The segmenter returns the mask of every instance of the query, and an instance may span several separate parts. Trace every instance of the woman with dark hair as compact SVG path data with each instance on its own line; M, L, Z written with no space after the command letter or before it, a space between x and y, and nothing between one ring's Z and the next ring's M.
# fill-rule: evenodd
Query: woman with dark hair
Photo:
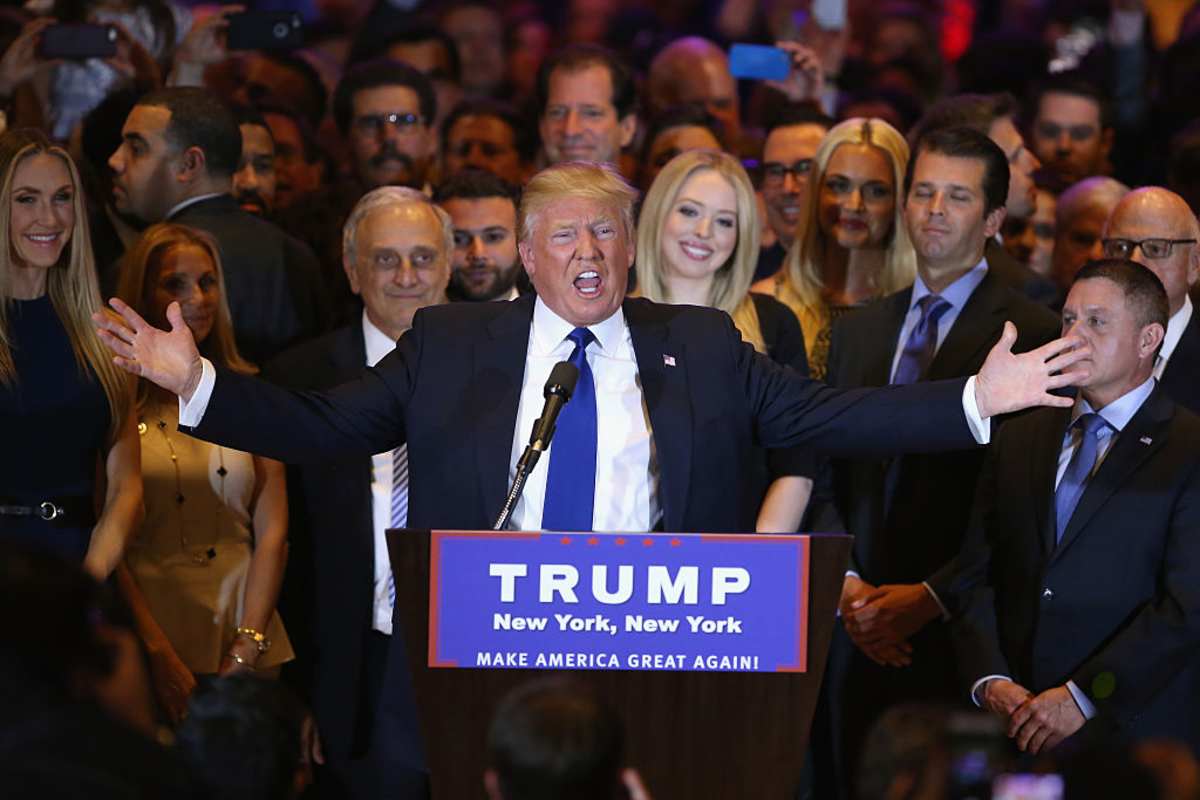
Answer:
M122 559L126 540L142 512L142 483L131 384L116 368L89 321L101 305L79 175L69 155L36 129L19 129L0 136L0 193L5 209L0 215L0 239L8 244L0 255L0 442L0 536L25 539L79 563L98 578L106 578Z
M178 401L145 381L138 381L137 401L143 477L146 488L146 520L131 542L119 580L151 657L156 689L169 717L179 719L194 681L191 676L251 671L268 674L293 655L275 607L286 561L287 510L284 471L280 463L178 434ZM148 228L122 264L117 295L153 323L170 328L169 316L177 313L190 328L202 352L215 363L238 373L257 372L236 350L216 243L205 233L169 222Z

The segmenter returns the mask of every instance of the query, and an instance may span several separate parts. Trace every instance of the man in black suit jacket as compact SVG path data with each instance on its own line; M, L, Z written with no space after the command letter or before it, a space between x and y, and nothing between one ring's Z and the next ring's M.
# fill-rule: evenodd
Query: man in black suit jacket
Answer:
M189 86L156 91L140 99L128 116L122 132L122 144L108 161L114 172L114 206L148 224L167 221L207 231L216 240L221 255L226 289L239 352L258 364L300 340L313 337L325 329L326 313L318 264L310 249L268 222L241 209L231 194L233 175L239 164L242 136L232 113L210 92Z
M1079 273L1063 308L1064 327L1091 343L1094 365L1074 409L1038 410L1004 425L988 454L977 497L978 521L970 537L983 548L986 579L971 591L956 630L956 643L974 700L1007 720L1009 733L1023 750L1038 753L1076 734L1127 741L1150 737L1169 737L1200 746L1200 721L1194 712L1200 699L1200 595L1200 419L1173 403L1151 376L1167 319L1166 293L1152 272L1131 262L1112 259L1090 263Z
M218 377L197 351L177 309L168 309L172 332L154 330L118 300L121 322L100 314L93 318L120 365L179 394L194 433L293 462L330 459L379 451L406 442L411 466L408 517L410 528L488 528L506 495L509 479L542 403L541 389L553 364L572 351L569 337L589 333L599 346L586 361L596 377L597 484L591 527L610 530L751 531L759 501L741 477L763 447L808 443L841 454L964 448L986 437L987 418L1036 403L1062 404L1048 392L1080 377L1068 368L1089 352L1068 339L1017 357L1008 352L1017 334L1010 327L977 377L879 390L836 391L775 365L745 345L727 315L706 308L661 305L624 296L633 255L632 190L608 165L567 163L543 171L527 185L520 210L520 254L539 295L507 303L452 304L421 310L394 351L364 376L329 393L295 393L225 373ZM385 741L404 740L403 720L391 713L406 682L402 637L394 636L377 733ZM512 521L516 528L541 529L546 472L534 471Z
M394 469L397 454L387 451L370 455L293 465L288 472L291 555L280 603L304 672L312 671L307 691L323 741L326 767L318 772L318 782L329 796L378 797L380 792L371 730L384 674L392 631L385 530L393 524L393 495L407 490L406 479ZM413 315L421 308L444 303L451 270L452 223L447 214L414 189L384 186L364 195L347 220L343 264L349 283L364 305L359 318L329 334L289 350L267 366L267 378L295 390L323 390L349 381L380 361L411 326ZM400 261L398 276L379 269L377 263L390 257ZM416 708L410 701L406 714L416 730ZM422 267L425 253L436 256Z
M1163 283L1167 293L1170 315L1161 352L1155 364L1154 374L1167 394L1177 403L1200 414L1200 315L1195 314L1188 290L1200 279L1200 226L1183 197L1161 187L1143 187L1129 193L1117 204L1104 228L1103 245L1106 256L1131 258L1154 272ZM1137 244L1148 239L1166 239L1165 254L1158 251L1154 244ZM1147 254L1147 245L1154 253Z
M843 628L835 636L826 682L831 730L845 745L834 752L843 792L847 792L861 746L873 722L893 705L904 702L951 700L955 690L953 651L933 591L921 585L959 552L984 451L978 449L952 453L908 455L893 459L834 460L834 492L839 515L855 541L843 596ZM921 380L942 380L976 373L1002 333L1006 319L1014 322L1020 332L1015 349L1030 350L1056 338L1059 322L1053 314L1004 283L985 254L985 243L1003 220L1008 171L1004 153L983 135L963 128L935 131L920 142L907 179L906 220L917 256L916 284L836 322L829 356L829 384L841 388L885 386L898 380L901 355L919 327L921 298L935 295L951 304L937 321L938 332ZM971 197L970 207L955 207L949 197L957 191ZM953 233L930 234L931 225Z

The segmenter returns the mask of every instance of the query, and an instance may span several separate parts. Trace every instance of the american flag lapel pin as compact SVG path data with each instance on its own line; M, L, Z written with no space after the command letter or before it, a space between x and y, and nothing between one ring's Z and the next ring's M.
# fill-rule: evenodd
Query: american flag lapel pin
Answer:
M1148 436L1142 436L1139 441L1144 445L1148 445L1152 444L1152 439Z
M670 367L676 367L676 360L674 356L666 354L663 354L663 362L665 366Z

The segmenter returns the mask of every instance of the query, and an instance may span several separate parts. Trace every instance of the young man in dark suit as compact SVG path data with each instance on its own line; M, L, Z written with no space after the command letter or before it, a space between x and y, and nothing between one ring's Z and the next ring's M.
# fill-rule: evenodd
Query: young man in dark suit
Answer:
M241 133L232 112L210 92L192 86L159 90L140 99L124 123L121 145L108 161L114 173L113 206L149 224L167 221L204 230L214 237L220 251L226 289L239 352L259 364L293 343L315 336L325 329L327 314L317 262L310 248L270 223L240 208L231 192L242 149Z
M407 444L410 469L407 524L412 528L490 528L543 400L543 387L554 364L568 358L593 385L571 425L561 416L547 471L532 472L509 525L517 530L751 531L761 499L744 478L760 446L781 447L807 443L842 455L963 448L988 439L990 417L1036 404L1062 405L1049 391L1080 379L1071 366L1088 353L1077 340L1063 339L1026 355L1009 352L1017 334L1010 325L978 374L972 378L877 390L838 391L778 367L745 345L727 315L704 308L662 305L624 295L634 255L632 207L637 193L606 164L566 163L546 169L525 186L518 223L520 255L538 295L506 303L449 304L420 311L394 351L356 381L325 393L295 393L216 370L200 356L177 309L167 309L172 331L155 330L118 300L121 321L97 313L93 320L122 367L169 388L180 397L189 431L290 462L343 458ZM404 643L394 635L377 731L393 754L406 735L396 692L406 684ZM575 478L552 483L559 461Z
M327 767L318 771L318 782L330 796L375 797L380 794L378 747L372 730L391 642L394 586L383 533L390 527L404 527L408 485L406 453L400 448L370 455L293 465L289 470L291 556L284 587L284 610L295 612L287 620L311 621L311 636L293 633L300 658L311 671L309 692ZM351 212L345 227L343 265L351 288L363 301L359 318L325 336L289 350L268 365L267 378L296 390L323 390L352 380L392 351L419 309L447 302L446 291L451 271L451 219L422 193L406 188L381 186L365 195ZM415 734L415 708L409 701L409 731ZM418 783L423 780L419 763L410 766Z
M1200 720L1194 712L1200 702L1200 595L1200 419L1176 404L1152 376L1168 319L1166 291L1152 272L1130 261L1108 259L1087 264L1076 277L1063 310L1063 329L1090 342L1092 367L1073 408L1035 411L1003 426L988 454L977 497L977 521L970 535L984 577L969 591L961 620L956 625L956 645L973 700L1006 720L1009 734L1023 751L1040 753L1075 735L1125 743L1151 737L1165 737L1200 746Z
M907 455L892 459L837 460L833 462L836 509L855 542L842 600L843 628L837 632L827 679L831 729L842 743L833 756L846 792L861 745L873 721L897 703L953 699L955 687L952 648L934 590L923 584L959 550L984 452L978 449L952 453ZM915 285L845 317L835 325L829 361L829 384L843 389L944 379L976 373L1002 333L1006 320L1014 321L1020 334L1014 349L1028 351L1056 338L1059 322L1047 309L1027 299L993 271L984 247L1004 219L1009 172L1006 155L987 137L969 128L937 129L917 143L906 180L905 217L918 260Z

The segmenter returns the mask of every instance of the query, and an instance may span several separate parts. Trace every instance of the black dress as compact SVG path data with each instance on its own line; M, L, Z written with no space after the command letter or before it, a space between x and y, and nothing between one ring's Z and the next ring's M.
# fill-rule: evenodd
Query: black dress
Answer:
M92 370L81 371L64 327L47 295L34 300L8 301L8 329L17 378L12 384L0 383L0 505L37 506L46 501L57 502L72 510L64 519L48 522L36 517L0 514L0 535L27 540L77 562L86 554L95 520L91 508L100 463L99 458L106 444L111 415L104 389Z

